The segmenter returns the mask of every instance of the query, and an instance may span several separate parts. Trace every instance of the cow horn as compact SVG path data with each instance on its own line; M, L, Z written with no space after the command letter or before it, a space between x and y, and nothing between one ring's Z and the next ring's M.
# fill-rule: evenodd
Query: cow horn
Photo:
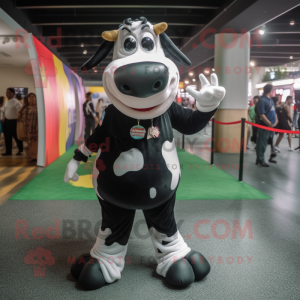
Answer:
M158 35L160 34L166 30L168 26L167 23L163 22L161 23L160 23L153 25L153 29L157 36Z
M118 36L118 30L113 30L109 31L104 31L102 34L102 38L108 41L109 41L113 42L117 40Z

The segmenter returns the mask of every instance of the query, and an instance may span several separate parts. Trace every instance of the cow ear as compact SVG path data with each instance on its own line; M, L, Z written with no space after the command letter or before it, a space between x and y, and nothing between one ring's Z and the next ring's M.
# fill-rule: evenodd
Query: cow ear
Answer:
M111 51L114 46L114 42L107 41L105 40L101 45L94 55L80 67L82 71L84 67L87 70L89 70L96 66L104 60Z
M167 33L163 32L158 36L160 37L160 41L164 52L166 54L171 58L172 58L177 62L181 64L186 66L190 66L191 65L191 61L182 53L172 41L166 34Z

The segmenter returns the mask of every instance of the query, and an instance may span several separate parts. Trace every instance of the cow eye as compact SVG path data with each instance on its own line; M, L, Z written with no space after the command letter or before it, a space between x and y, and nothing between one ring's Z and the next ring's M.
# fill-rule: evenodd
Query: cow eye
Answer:
M153 40L149 37L144 37L141 42L141 44L143 48L144 49L148 51L149 51L153 50L154 46L154 44Z
M124 42L124 49L128 52L129 52L133 51L136 47L136 40L132 37L128 37Z

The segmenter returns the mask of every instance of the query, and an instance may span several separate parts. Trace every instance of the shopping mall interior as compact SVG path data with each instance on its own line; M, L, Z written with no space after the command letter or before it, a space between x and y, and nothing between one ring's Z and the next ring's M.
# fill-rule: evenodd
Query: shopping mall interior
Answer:
M207 300L242 299L300 299L300 237L300 8L299 0L270 0L152 1L148 3L137 1L64 1L7 0L0 3L0 190L1 250L0 287L2 299L203 299Z

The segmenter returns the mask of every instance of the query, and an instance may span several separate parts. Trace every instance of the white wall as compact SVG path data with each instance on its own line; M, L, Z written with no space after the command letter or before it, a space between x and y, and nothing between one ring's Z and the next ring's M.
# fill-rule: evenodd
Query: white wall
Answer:
M265 67L259 67L255 68L253 67L251 68L252 80L252 98L257 95L259 95L259 92L257 88L256 89L256 85L262 83L262 80L266 72L265 71Z
M214 67L217 71L219 80L219 85L224 87L226 90L226 94L224 99L219 106L220 109L247 109L248 103L248 85L250 58L250 49L248 46L240 47L241 41L244 36L240 34L234 36L229 33L223 34L215 34L215 45L216 45L214 61ZM220 44L220 40L230 46L226 47Z
M6 89L9 87L27 87L28 89L28 93L32 92L36 94L36 90L35 88L33 75L28 75L24 72L24 68L22 67L5 67L0 65L0 96L2 96L6 97Z

